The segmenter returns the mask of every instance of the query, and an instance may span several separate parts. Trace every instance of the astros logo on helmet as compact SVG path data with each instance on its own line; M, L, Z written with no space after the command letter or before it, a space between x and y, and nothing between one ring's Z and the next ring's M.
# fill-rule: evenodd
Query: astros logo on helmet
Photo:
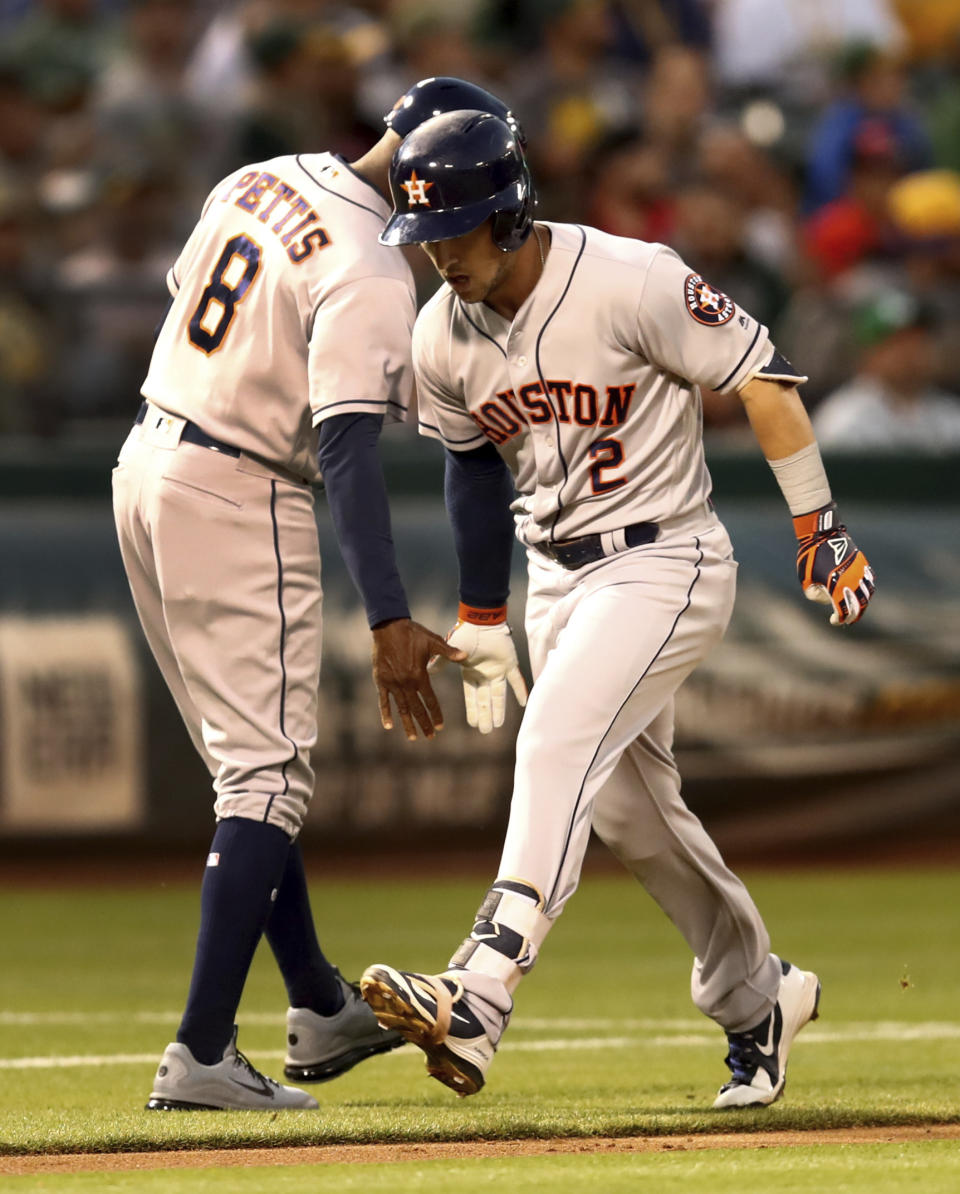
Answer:
M426 192L433 186L433 182L418 179L415 169L407 181L402 183L402 187L407 193L409 206L416 204L430 205L430 200Z
M505 121L482 110L467 109L448 112L426 120L407 136L394 154L390 169L390 187L394 210L379 239L385 245L432 243L465 235L492 217L491 232L495 244L502 252L518 251L532 231L535 199L529 171L516 131Z

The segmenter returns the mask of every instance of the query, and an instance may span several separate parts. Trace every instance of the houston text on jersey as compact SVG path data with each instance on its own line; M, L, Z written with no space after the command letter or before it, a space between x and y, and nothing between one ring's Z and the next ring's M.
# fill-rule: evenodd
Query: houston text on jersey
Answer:
M557 423L607 427L619 426L626 420L635 389L635 384L607 385L603 394L593 385L566 380L548 380L543 383L538 381L523 386L516 392L512 389L500 390L495 397L469 413L487 437L496 444L505 443L523 430L526 425L547 423L556 418Z

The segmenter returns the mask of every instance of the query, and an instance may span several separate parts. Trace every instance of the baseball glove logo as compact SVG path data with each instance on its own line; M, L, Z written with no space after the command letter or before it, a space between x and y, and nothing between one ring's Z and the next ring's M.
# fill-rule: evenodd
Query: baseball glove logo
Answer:
M834 566L839 567L847 555L850 544L848 539L843 536L838 538L829 538L827 541L828 546L832 549L834 556Z
M684 294L686 306L692 317L698 322L707 326L718 326L726 323L733 317L736 308L732 299L707 283L699 274L689 274L684 283Z
M411 171L410 178L400 186L406 191L408 198L408 207L416 204L430 206L431 201L426 192L435 184L432 182L418 179L415 171Z

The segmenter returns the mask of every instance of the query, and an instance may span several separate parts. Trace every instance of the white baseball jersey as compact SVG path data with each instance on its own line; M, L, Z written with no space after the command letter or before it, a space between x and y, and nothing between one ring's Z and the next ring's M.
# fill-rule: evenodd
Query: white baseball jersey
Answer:
M173 302L160 334L141 393L164 410L191 420L209 435L309 479L317 478L317 424L328 415L352 412L383 414L388 420L405 418L412 385L410 341L416 309L413 277L402 255L376 240L391 209L377 191L331 153L281 157L241 169L220 183L208 197L200 219L167 278Z
M414 354L422 432L461 452L493 441L515 476L517 532L529 549L526 630L534 682L518 734L510 817L497 875L539 895L539 907L524 909L523 929L502 919L526 945L532 922L540 943L577 886L590 833L594 830L666 911L695 954L691 992L697 1007L730 1032L746 1032L771 1013L784 973L757 907L682 798L679 772L673 759L674 693L723 634L734 605L736 566L728 533L706 502L711 488L702 448L700 386L733 390L758 373L780 380L801 380L775 351L763 326L689 268L668 247L619 238L574 225L548 224L553 242L541 277L511 323L482 304L465 304L445 285L423 310L414 331ZM526 964L489 948L487 924L453 958L468 992L488 990L490 976L515 986ZM581 565L563 566L534 545L607 533L612 550ZM660 524L655 540L627 549L614 533L640 521ZM499 922L485 901L478 918Z
M413 334L421 433L441 440L448 449L465 451L493 441L512 471L519 496L514 506L520 540L530 545L615 530L637 522L663 522L702 507L711 489L702 447L700 385L719 390L735 390L772 361L775 351L765 327L693 271L668 247L614 236L575 225L546 223L553 237L543 275L511 323L482 303L464 305L446 284L422 309ZM799 381L792 373L770 372L779 379Z

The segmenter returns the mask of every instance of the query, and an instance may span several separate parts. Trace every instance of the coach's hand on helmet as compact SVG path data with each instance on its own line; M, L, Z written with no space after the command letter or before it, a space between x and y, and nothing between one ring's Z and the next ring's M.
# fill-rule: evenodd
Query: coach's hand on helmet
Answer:
M519 665L513 637L505 618L505 609L498 621L474 621L464 617L464 607L461 607L461 616L447 637L447 645L461 649L465 654L462 671L467 724L485 734L504 724L506 708L506 693L508 683L521 707L527 704L527 687ZM437 670L446 660L439 655L430 664L430 671ZM492 613L496 611L471 611L475 613Z
M407 739L413 742L417 737L417 724L425 737L429 739L444 726L442 712L427 671L428 660L439 656L459 663L466 659L465 651L409 618L400 618L373 627L373 676L378 692L381 723L385 730L393 729L394 722L391 699L395 705Z

